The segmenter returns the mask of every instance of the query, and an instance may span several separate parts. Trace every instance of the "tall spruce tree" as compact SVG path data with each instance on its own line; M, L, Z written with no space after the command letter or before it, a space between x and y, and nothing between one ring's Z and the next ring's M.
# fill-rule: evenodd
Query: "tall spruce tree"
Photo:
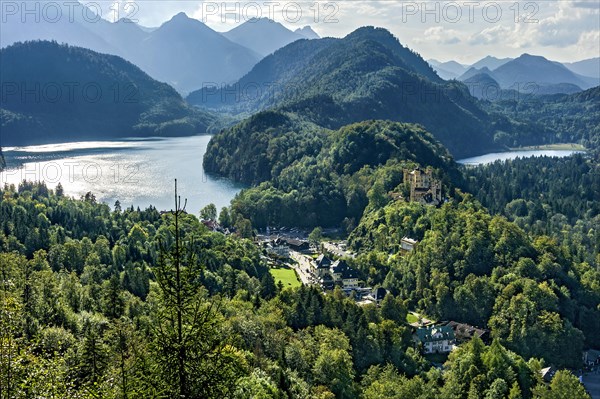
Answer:
M161 241L158 265L154 270L159 289L154 325L155 345L157 359L156 380L163 383L163 395L180 398L219 398L226 397L233 387L243 368L243 360L236 350L223 339L220 327L219 298L207 298L207 292L199 280L200 270L192 238L183 236L180 224L185 212L185 204L181 208L181 200L177 193L177 181L175 181L175 209L171 213L173 221L170 231L172 235L172 243L168 249Z

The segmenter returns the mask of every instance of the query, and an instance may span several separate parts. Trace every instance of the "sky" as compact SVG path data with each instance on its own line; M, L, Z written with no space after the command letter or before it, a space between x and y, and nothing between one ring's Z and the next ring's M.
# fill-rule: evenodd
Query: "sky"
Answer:
M139 0L134 2L126 0L115 0L121 4L112 4L111 19L129 17L146 26L158 26L180 12L202 21L217 31L226 31L253 17L269 17L291 29L309 25L321 36L342 37L361 26L370 25L383 27L389 30L405 45L418 52L426 59L434 58L440 61L455 60L468 65L488 55L499 57L516 57L524 53L539 55L562 62L569 62L600 56L600 0L547 0L541 1L489 0L434 1L430 0L410 1L391 0L385 1L323 1L319 2L289 1L244 1L234 2L186 0Z

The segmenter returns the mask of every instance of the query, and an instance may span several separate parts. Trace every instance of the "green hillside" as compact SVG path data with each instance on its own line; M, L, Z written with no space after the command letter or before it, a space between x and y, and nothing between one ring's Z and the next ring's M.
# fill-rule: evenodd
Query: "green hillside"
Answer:
M251 72L234 85L221 88L207 88L193 93L186 99L192 104L204 108L241 116L265 109L275 109L293 113L299 118L328 129L337 129L348 124L371 119L380 119L421 124L446 146L456 158L500 148L493 142L496 131L512 129L506 118L482 110L475 98L471 97L466 86L456 81L448 82L442 80L420 56L404 46L384 28L363 27L341 39L326 39L295 42L267 57L253 68ZM234 152L236 143L231 144L230 152Z
M419 165L429 165L441 171L440 175L450 187L450 178L460 182L460 176L449 153L427 132L419 126L386 121L367 121L346 126L336 131L310 131L310 127L299 133L289 132L295 122L284 114L267 112L257 115L233 129L215 137L210 143L208 154L205 158L205 170L228 175L250 183L264 183L241 192L232 203L232 210L236 216L249 218L254 226L260 227L268 225L323 226L338 226L345 223L348 228L359 220L364 210L371 202L376 203L389 200L387 192L398 188L403 182L403 169ZM230 157L219 147L236 140L244 144ZM262 130L264 124L278 127Z
M209 113L190 108L175 90L168 85L154 80L137 67L119 57L101 54L86 49L42 41L15 44L0 50L2 97L0 112L3 145L17 145L88 139L103 139L132 136L168 136L187 135L205 132L214 119Z

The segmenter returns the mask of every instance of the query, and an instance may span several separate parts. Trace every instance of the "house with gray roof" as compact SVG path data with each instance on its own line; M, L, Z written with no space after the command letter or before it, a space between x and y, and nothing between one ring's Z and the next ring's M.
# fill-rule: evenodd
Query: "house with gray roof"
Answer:
M417 328L416 333L416 337L422 345L424 354L439 353L449 353L454 349L456 342L454 331L451 326L433 326Z

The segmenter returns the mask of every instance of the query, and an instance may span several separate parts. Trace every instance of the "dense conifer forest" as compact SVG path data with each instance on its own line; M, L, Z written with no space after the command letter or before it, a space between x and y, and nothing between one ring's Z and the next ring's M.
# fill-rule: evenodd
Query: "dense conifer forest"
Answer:
M532 236L502 216L492 216L471 195L459 193L440 208L402 202L371 203L349 241L361 254L350 262L370 284L385 286L390 292L380 306L360 306L337 289L326 295L314 287L288 288L277 286L251 240L210 232L191 214L128 209L97 203L92 193L75 201L40 184L24 184L1 191L0 271L2 278L2 350L0 374L5 397L173 397L182 393L187 397L286 398L445 398L474 397L523 398L588 397L576 378L568 371L560 371L549 386L542 382L539 371L545 364L578 369L583 347L597 346L600 275L595 258L578 255L574 245L563 244L551 235ZM490 328L493 339L488 347L476 338L451 354L442 373L421 355L406 321L408 308L439 318L452 318ZM397 238L407 234L420 239L419 249L408 257L397 256Z

